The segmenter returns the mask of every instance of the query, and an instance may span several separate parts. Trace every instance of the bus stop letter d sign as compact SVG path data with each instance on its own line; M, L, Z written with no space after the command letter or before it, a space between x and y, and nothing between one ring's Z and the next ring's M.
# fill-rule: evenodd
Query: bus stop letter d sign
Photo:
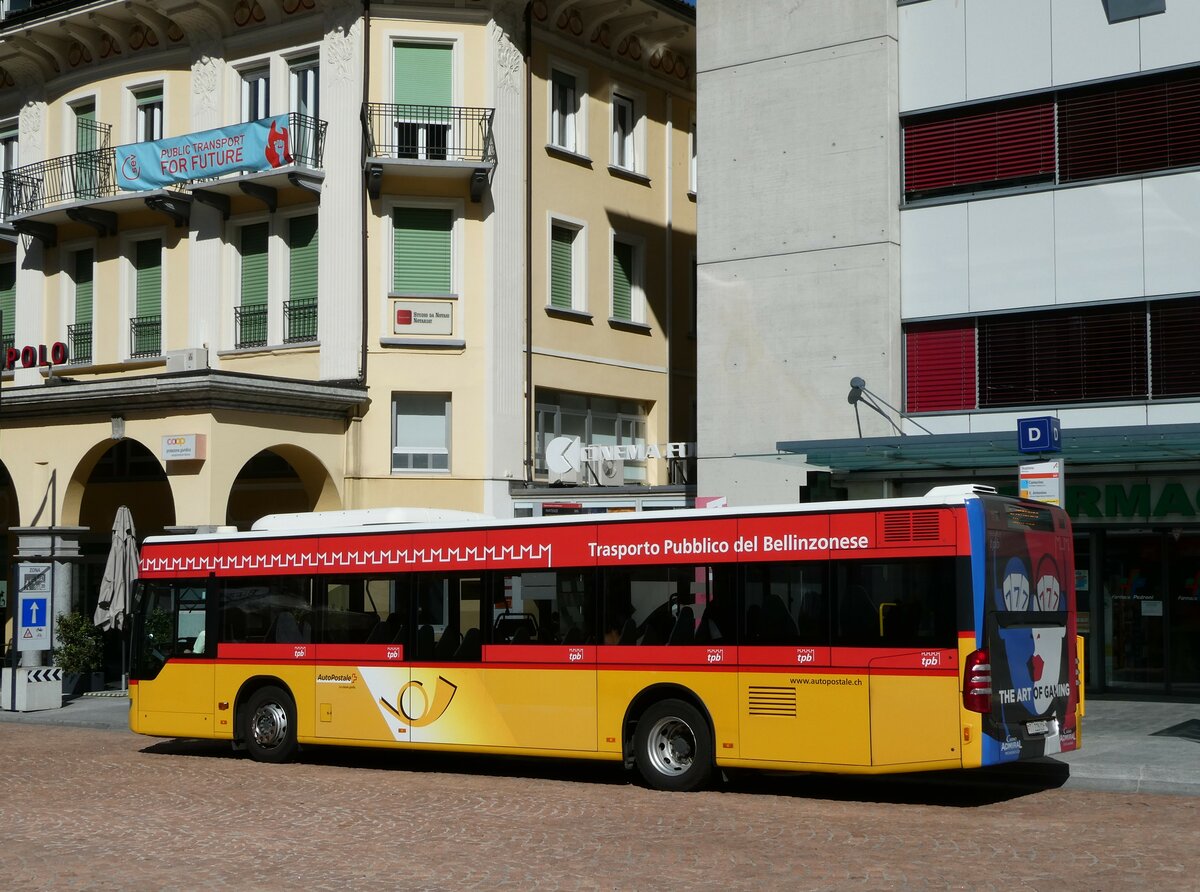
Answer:
M1060 423L1058 418L1053 416L1018 419L1018 448L1021 453L1061 452L1061 442Z

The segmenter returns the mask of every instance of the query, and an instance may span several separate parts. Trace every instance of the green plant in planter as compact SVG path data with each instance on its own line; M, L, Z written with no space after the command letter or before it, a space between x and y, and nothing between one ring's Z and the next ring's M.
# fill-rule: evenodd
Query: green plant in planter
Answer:
M53 662L65 672L83 675L98 671L103 667L104 647L102 633L89 618L78 612L58 616L56 623L56 638L59 644L53 651Z

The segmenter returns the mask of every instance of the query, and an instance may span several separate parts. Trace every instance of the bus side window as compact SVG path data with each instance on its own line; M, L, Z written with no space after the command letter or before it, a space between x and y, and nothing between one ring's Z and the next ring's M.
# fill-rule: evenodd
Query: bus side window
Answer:
M556 570L537 570L497 576L493 607L494 613L491 642L497 644L578 644L595 643L594 625L595 605L593 586L594 572L589 568L565 568Z
M416 660L443 662L476 662L482 658L482 624L484 617L483 581L480 577L432 573L415 576L417 608Z
M311 597L312 581L307 577L260 577L225 581L221 598L222 614L220 626L223 640L228 642L247 641L270 643L304 643L312 640L312 606Z
M743 643L767 646L797 645L827 645L829 640L829 624L828 565L824 561L780 562L747 565L745 571Z
M604 642L610 644L673 645L697 644L698 626L712 599L711 569L704 565L677 565L673 566L612 567L604 568ZM713 617L713 628L718 625Z

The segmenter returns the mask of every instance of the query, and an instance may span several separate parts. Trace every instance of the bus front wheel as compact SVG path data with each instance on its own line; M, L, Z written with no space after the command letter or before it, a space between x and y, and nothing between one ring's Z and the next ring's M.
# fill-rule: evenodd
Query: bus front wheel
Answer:
M656 789L674 791L691 791L703 786L710 778L713 766L713 744L706 720L696 708L684 701L671 699L661 701L650 706L637 722L634 741L636 766L648 785Z
M296 729L296 709L293 699L285 690L274 686L268 686L259 689L250 696L243 713L244 721L242 732L247 751L255 761L273 763L284 762L292 756L297 748Z

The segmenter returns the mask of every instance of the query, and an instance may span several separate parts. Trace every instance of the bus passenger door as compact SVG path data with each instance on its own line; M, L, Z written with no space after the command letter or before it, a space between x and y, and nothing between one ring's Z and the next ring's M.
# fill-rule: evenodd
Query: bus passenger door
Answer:
M138 663L133 674L138 677L136 703L136 729L139 733L169 737L211 737L217 734L214 724L214 636L208 633L209 615L206 587L204 581L148 583L141 596L143 600L135 628L138 636ZM151 669L161 666L153 677Z

